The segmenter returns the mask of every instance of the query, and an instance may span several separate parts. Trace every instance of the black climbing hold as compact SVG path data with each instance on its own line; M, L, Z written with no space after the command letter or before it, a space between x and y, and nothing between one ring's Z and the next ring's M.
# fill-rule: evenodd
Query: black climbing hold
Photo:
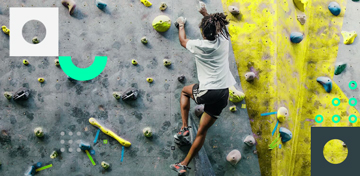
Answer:
M122 95L122 99L123 101L128 100L136 100L138 96L138 92L139 92L137 89L133 88L128 88L130 89L126 90L124 94Z
M186 76L182 75L178 77L178 81L182 83L185 81L185 77Z
M22 88L21 88L17 91L15 92L13 98L15 101L20 100L27 100L29 98L30 90L24 87Z

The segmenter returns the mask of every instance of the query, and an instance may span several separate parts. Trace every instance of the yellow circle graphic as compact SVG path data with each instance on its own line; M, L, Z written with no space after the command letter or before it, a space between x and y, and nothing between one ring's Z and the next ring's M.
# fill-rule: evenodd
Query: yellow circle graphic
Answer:
M323 151L324 158L330 163L333 164L339 164L343 162L347 157L348 155L348 149L345 143L342 141L338 139L332 139L325 144Z

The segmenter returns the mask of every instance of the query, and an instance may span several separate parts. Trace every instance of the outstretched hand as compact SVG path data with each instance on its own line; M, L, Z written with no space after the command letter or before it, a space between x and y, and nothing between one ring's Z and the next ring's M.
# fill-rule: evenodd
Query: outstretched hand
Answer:
M210 15L207 13L206 4L204 2L200 1L199 2L200 8L199 6L198 11L204 16Z
M178 17L175 23L175 25L177 28L182 27L184 26L186 22L186 18L185 18L181 16L179 17Z

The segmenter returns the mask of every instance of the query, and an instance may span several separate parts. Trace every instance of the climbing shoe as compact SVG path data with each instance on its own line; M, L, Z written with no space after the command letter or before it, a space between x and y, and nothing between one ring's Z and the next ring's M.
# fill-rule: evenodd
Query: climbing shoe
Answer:
M171 165L170 164L170 168L178 173L178 175L185 175L188 169L192 169L190 167L179 164L181 163L176 163Z
M189 131L187 127L184 127L184 128L180 130L177 134L175 134L174 138L177 139L181 139L181 137L185 136L189 136Z

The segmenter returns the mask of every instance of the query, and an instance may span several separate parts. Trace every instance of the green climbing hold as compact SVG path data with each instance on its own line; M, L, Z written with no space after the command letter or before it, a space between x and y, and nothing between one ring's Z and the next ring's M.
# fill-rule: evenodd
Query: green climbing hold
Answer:
M12 94L9 92L4 92L5 99L6 97L9 101L12 97Z
M34 132L37 137L43 137L44 135L43 129L40 127L38 127L34 129Z
M147 44L148 42L147 38L145 36L141 38L141 41L143 44Z
M38 44L40 42L36 36L32 39L32 41L34 44Z
M169 66L171 65L171 61L167 59L164 59L163 62L164 66L168 67Z
M53 151L50 156L51 159L55 159L58 155L58 152L57 151Z
M147 127L143 129L143 133L145 137L152 137L152 129L149 127Z
M345 69L347 65L346 63L338 63L337 65L336 63L335 69L335 73L333 74L337 75L341 74Z
M110 164L104 161L103 162L102 160L101 165L104 169L108 169L110 166Z
M159 15L161 16L158 16L153 20L152 25L155 30L159 32L165 32L170 28L171 24L171 19L167 16L163 15Z
M114 98L118 100L119 99L121 98L121 94L118 92L113 92L113 94Z

